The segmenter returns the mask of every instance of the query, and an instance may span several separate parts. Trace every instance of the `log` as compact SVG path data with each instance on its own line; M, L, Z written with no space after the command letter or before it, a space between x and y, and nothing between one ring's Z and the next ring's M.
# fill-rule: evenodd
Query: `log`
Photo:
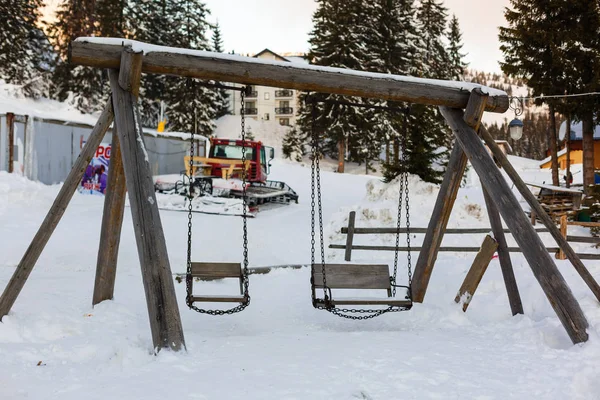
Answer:
M418 302L423 302L431 275L444 234L466 167L467 159L461 148L455 144L450 157L445 175L439 191L422 247L429 250L420 253L416 264L411 286L413 301ZM471 115L475 113L482 114L489 97L479 91L473 91L466 106L470 114L465 114L465 118L474 124L481 120L481 115Z
M522 210L518 201L492 159L475 131L463 121L463 114L461 110L440 107L441 112L473 166L488 193L495 203L528 262L532 270L573 343L585 342L589 338L587 333L588 323L584 314L553 260L546 250L543 243L529 222Z
M104 205L101 234L92 304L95 305L103 301L113 299L119 246L126 196L126 183L118 135L115 127L112 134L111 159ZM121 62L122 68L119 74L119 84L124 90L129 91L137 98L139 94L141 71L141 54L133 52L132 48L126 48L123 52Z
M135 96L120 87L118 81L119 72L111 70L109 74L115 112L116 127L122 152L122 156L135 234L142 274L154 347L156 352L165 347L177 351L185 347L184 338L164 236L155 194L150 165L141 130L140 117Z
M462 308L464 312L466 312L471 300L475 293L482 278L498 247L498 242L488 235L485 238L478 253L475 258L455 298L455 303L460 303L461 299L466 295Z
M345 261L351 261L351 256L353 240L354 232L355 220L356 212L352 210L349 214L349 220L347 230L347 236L345 252Z
M17 267L12 277L0 298L0 320L10 311L38 259L63 215L75 191L80 184L85 171L113 120L113 110L112 103L110 99L98 120L87 141L67 177L49 211L36 234Z
M494 140L486 129L483 126L480 130L481 136L504 170L513 182L515 186L529 205L531 209L547 228L558 245L564 252L566 256L587 285L600 302L600 287L593 277L589 272L577 254L565 239L562 234L553 221L544 210L540 204L508 160L506 156L497 145ZM573 222L568 224L575 225Z
M464 82L459 85L449 84L443 81L365 72L358 73L350 70L284 62L268 61L209 52L168 48L160 46L154 46L129 40L100 38L80 38L70 44L69 62L74 65L82 65L99 68L119 69L123 48L130 46L144 50L142 72L147 73L174 75L207 80L320 92L336 94L433 105L443 105L462 108L467 106L471 90L479 87L492 93L486 107L487 111L502 113L508 109L509 103L507 93Z
M508 247L505 236L499 211L482 184L482 188L490 222L495 239L498 244L497 250L502 273L511 309L512 315L524 314L522 303L519 292L514 273Z
M112 137L110 167L108 173L107 189L105 194L100 243L98 253L96 273L92 304L95 305L105 300L113 300L119 246L126 196L126 184L120 147L116 128L113 128Z

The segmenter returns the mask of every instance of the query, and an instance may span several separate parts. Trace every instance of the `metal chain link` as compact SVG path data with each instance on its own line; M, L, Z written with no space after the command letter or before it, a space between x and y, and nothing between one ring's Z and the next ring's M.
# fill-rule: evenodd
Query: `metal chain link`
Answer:
M315 196L317 200L319 219L320 248L321 252L321 264L323 280L323 285L324 299L317 299L312 291L312 298L313 306L317 309L327 311L337 316L348 319L355 320L365 320L374 318L389 312L400 312L409 310L412 306L412 301L409 306L397 306L391 305L387 308L383 309L355 309L339 308L332 305L328 293L329 289L326 284L325 261L322 206L319 154L319 139L316 127L316 100L313 96L311 99L312 135L312 154L311 177L311 285L314 285L315 251L315 246L316 242L315 237ZM399 233L397 236L394 272L394 276L390 278L395 286L395 281L397 266L397 257L399 241ZM398 209L399 221L402 207L402 189L401 189ZM401 179L401 185L408 181L406 176L404 180ZM410 251L409 253L409 272L410 270ZM351 314L368 314L366 315L349 315ZM396 287L394 287L393 291L395 296Z
M243 311L250 304L249 285L248 250L247 215L247 193L246 189L247 179L245 166L246 162L245 133L245 94L250 87L247 87L240 92L241 96L241 129L242 151L242 190L243 210L242 214L243 224L243 271L242 275L244 292L243 294L244 298L243 302L237 306L226 310L212 310L202 309L194 305L192 299L192 282L193 278L191 274L191 243L192 215L191 196L190 199L188 222L188 266L186 278L187 294L186 303L190 309L200 313L214 316L229 315ZM192 174L193 143L194 131L191 135L192 141L192 146L190 162L190 179Z
M405 209L406 213L405 217L406 223L407 247L407 263L408 285L408 299L412 301L412 269L411 262L412 264L411 248L410 225L410 215L409 186L408 181L409 175L406 156L408 141L408 123L407 123L403 138L403 154L404 176L405 198Z

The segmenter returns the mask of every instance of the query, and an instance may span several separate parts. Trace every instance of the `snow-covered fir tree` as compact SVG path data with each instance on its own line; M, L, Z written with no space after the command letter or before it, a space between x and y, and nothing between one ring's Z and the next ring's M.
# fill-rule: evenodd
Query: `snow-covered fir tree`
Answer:
M41 0L0 0L0 15L3 15L2 28L0 32L0 78L20 87L19 91L30 97L38 97L47 92L48 75L52 62L52 49L44 33L39 27Z
M293 127L287 131L283 139L282 144L282 151L284 158L294 160L298 162L302 162L302 158L306 152L306 137L297 127Z
M221 117L230 113L229 106L229 96L226 89L216 89L216 117L217 119ZM220 27L218 21L214 27L213 31L212 42L212 50L219 53L224 53L223 42Z
M198 81L186 78L175 78L171 80L165 96L168 104L169 130L176 131L196 132L206 136L211 135L215 128L214 119L216 115L216 94L214 90L203 85ZM172 46L201 50L211 50L211 46L207 36L207 31L211 27L207 20L210 11L202 0L174 0L170 17L177 28L171 38Z
M443 4L443 0L421 0L417 8L417 19L420 34L424 42L425 50L421 67L420 74L425 77L437 79L447 79L449 76L449 61L444 42L447 24L447 10Z
M448 33L448 42L449 42L447 50L449 61L449 78L455 80L464 80L464 72L468 65L464 60L465 54L461 53L463 45L462 35L457 17L454 14L451 20Z
M67 63L68 44L78 37L85 36L94 36L98 33L95 18L96 0L65 0L59 5L56 15L56 20L49 28L51 40L57 51L56 67L52 81L53 97L63 102L69 97L78 109L84 112L92 112L101 109L106 101L104 97L108 95L101 70L94 68L78 66L74 67Z

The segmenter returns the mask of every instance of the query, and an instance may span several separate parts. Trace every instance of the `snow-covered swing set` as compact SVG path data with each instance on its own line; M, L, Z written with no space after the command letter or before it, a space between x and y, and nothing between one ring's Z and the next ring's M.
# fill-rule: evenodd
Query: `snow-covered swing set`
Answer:
M509 98L505 92L470 83L434 80L273 61L185 49L177 49L114 38L79 38L71 44L69 57L72 64L108 69L112 95L48 213L0 298L0 319L9 313L35 264L62 216L92 156L114 119L111 165L104 207L93 304L113 298L117 259L126 191L128 192L149 315L154 348L185 349L184 337L165 240L155 196L151 171L142 137L137 104L141 72L317 92L438 106L456 139L414 273L410 290L414 302L423 301L441 242L468 159L481 180L511 305L521 304L499 216L505 221L566 331L574 343L586 341L588 323L579 305L541 240L522 211L518 201L483 144L482 139L535 212L544 223L567 257L600 301L600 288L571 247L528 189L491 136L480 123L484 111L503 113L509 108ZM313 274L318 265L312 259Z

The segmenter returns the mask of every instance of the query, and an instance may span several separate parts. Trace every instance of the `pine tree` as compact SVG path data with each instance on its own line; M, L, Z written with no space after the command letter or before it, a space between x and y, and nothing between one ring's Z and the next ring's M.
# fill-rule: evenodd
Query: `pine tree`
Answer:
M125 14L130 16L131 35L134 39L151 44L169 46L178 46L171 37L175 35L177 28L171 16L174 7L173 0L140 0L127 3ZM140 93L140 109L142 117L142 125L150 127L157 127L159 122L160 104L166 99L168 84L176 78L152 74L142 74Z
M47 75L52 65L51 48L45 34L39 27L41 0L0 0L0 15L4 15L3 26L0 30L0 78L4 79L9 83L19 85L24 94L31 97L38 97L47 91L46 84L48 80Z
M57 51L56 66L52 82L53 97L63 102L69 97L79 110L86 112L96 111L102 108L106 95L101 70L82 66L73 67L67 63L68 44L80 36L95 36L97 32L95 18L95 0L65 0L59 5L56 15L56 21L49 28L51 40Z
M282 145L282 152L285 158L301 162L303 157L306 153L306 149L305 144L307 140L306 136L296 127L293 127L288 130L283 138Z
M461 53L463 45L462 40L462 35L457 17L453 14L450 24L448 35L448 41L449 43L447 51L449 59L449 78L455 80L464 80L464 72L468 65L464 60L465 54Z
M444 44L444 40L447 23L447 10L444 6L442 0L421 0L417 10L417 20L419 24L419 30L424 42L425 48L420 72L423 77L438 79L447 79L449 76L449 57Z
M214 90L201 85L198 81L184 78L175 78L169 85L166 95L168 104L169 128L171 130L191 132L193 130L198 133L207 136L211 135L215 127L214 119L216 114L216 94ZM202 0L173 0L173 5L171 17L177 28L171 38L172 46L201 50L210 50L211 47L207 38L207 30L211 27L207 20L210 11Z
M230 114L229 105L229 96L226 89L216 89L216 117L217 119L225 115ZM217 21L214 28L212 39L213 52L224 53L223 42L219 25Z
M128 0L96 0L95 19L98 25L98 32L101 37L126 37L130 29L129 17L126 14Z

